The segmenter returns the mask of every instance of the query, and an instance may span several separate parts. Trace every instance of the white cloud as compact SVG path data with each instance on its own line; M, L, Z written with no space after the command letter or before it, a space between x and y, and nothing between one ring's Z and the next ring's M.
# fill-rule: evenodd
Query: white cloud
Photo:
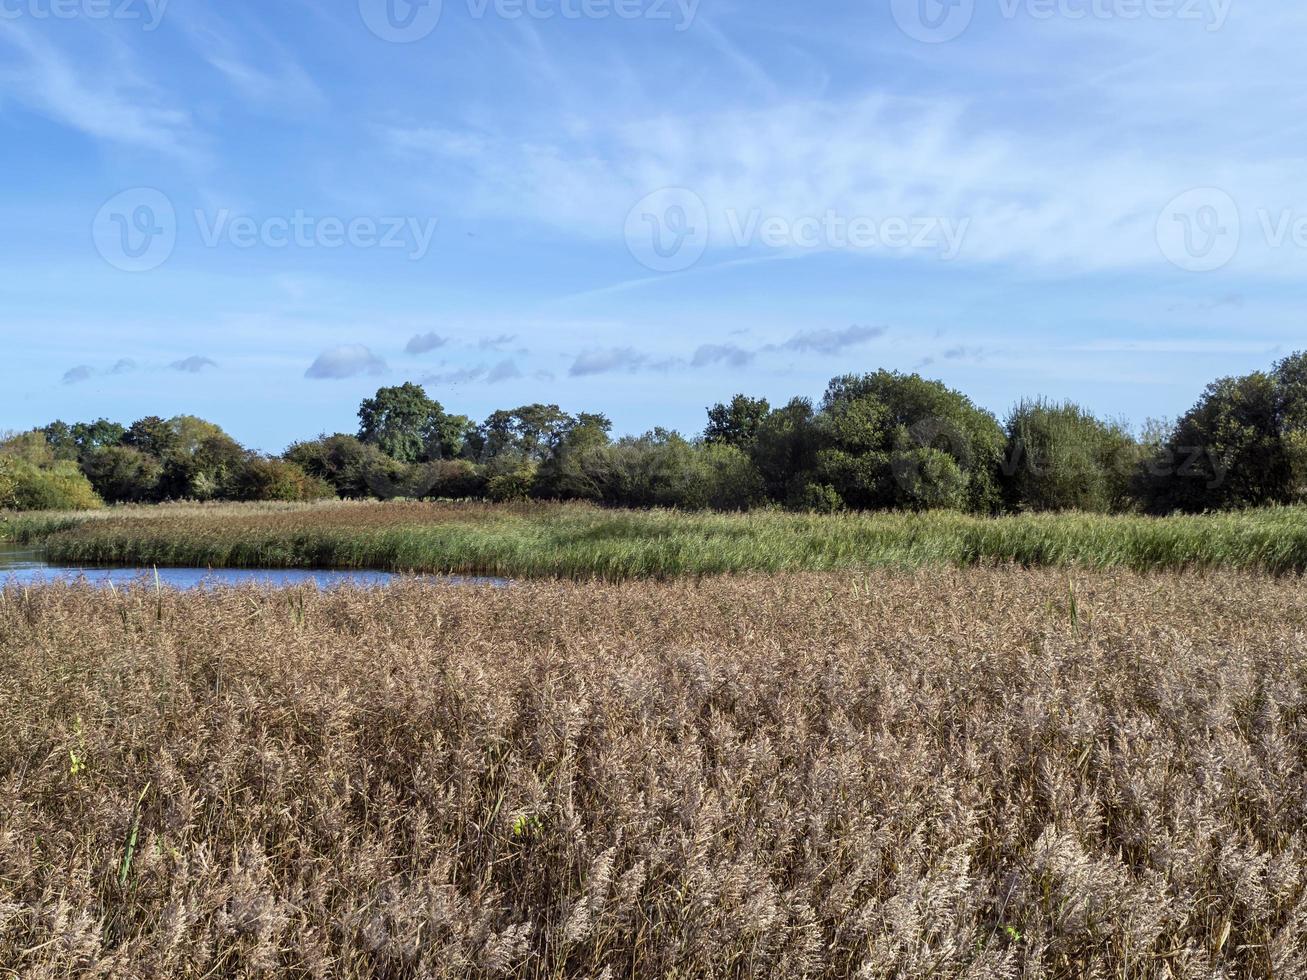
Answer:
M341 346L322 352L304 374L306 378L320 380L334 380L351 378L361 375L375 375L383 373L386 369L385 361L376 355L367 346L354 344Z

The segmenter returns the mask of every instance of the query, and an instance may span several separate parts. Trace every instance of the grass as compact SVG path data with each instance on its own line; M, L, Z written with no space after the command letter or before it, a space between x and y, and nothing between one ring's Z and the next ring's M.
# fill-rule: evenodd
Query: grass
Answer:
M616 580L715 574L1017 564L1035 566L1168 570L1226 568L1284 573L1307 571L1307 508L1284 508L1200 516L1161 518L1067 514L980 519L949 513L816 516L771 512L728 514L604 510L577 504L500 506L481 504L375 503L318 505L174 506L122 510L94 516L18 518L11 523L11 538L45 545L52 559L65 562L222 567L285 567L357 568L514 577L562 577Z
M865 977L869 978L1294 977L1307 975L1307 594L1300 579L1222 572L1167 576L1006 568L719 578L620 583L525 582L510 589L451 589L408 583L387 590L158 592L148 586L110 594L72 585L0 589L0 973L36 977Z

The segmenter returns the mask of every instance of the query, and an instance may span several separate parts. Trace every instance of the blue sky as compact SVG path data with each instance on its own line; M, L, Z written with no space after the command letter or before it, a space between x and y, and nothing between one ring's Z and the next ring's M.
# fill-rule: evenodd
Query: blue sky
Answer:
M320 431L353 430L357 403L381 384L419 380L450 409L476 417L532 400L609 413L622 433L663 425L698 432L705 406L739 391L782 399L819 395L832 375L887 367L939 377L1001 416L1022 395L1062 396L1131 422L1183 412L1214 376L1257 369L1306 344L1299 312L1307 261L1305 9L1243 0L892 0L811 5L755 0L356 0L224 0L0 0L0 208L1 428L21 429L52 420L199 413L265 451Z

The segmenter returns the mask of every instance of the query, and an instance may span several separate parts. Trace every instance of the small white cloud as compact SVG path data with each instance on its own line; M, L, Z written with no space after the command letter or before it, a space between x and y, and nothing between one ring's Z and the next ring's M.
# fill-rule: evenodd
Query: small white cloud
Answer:
M62 378L62 383L66 385L78 384L91 379L95 375L94 369L87 365L80 365L67 370Z
M208 357L198 356L192 356L187 358L173 362L168 366L172 370L194 374L198 374L209 368L217 368L217 363Z
M486 376L486 383L493 384L511 380L519 379L524 375L513 360L504 360L489 370Z
M815 353L825 355L836 355L852 347L861 345L883 336L887 332L885 327L864 327L855 325L842 330L816 330L801 332L782 345L782 349L802 353Z
M320 380L334 380L351 378L361 375L375 375L383 373L387 367L385 362L364 345L343 345L321 353L305 373L306 378Z
M424 334L416 335L409 340L405 349L406 353L412 355L418 355L438 349L446 345L448 341L434 332L429 332Z

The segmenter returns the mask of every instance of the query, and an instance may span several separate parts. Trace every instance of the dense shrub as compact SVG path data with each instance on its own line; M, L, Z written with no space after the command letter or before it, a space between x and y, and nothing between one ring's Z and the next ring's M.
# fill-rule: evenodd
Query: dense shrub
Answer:
M467 460L451 460L423 464L421 468L422 474L419 481L426 489L423 496L432 499L461 500L486 496L487 482L482 469Z
M1006 421L1007 445L1004 469L1004 489L1007 506L1014 511L1042 511L1075 510L1106 512L1125 508L1128 500L1131 478L1139 461L1135 441L1123 426L1104 423L1074 404L1035 400L1018 403Z
M104 504L75 462L58 458L43 432L35 431L11 437L0 443L0 509L28 511L95 509Z
M329 484L322 480L308 475L302 468L286 460L251 455L243 463L233 478L230 493L232 499L250 501L258 500L304 502L334 498L336 493Z
M21 459L0 456L0 508L25 511L94 509L101 507L103 503L76 464L68 461L57 461L47 466L39 466Z
M330 484L339 496L346 499L363 499L379 496L374 488L380 475L387 472L396 463L375 447L366 444L351 435L337 434L292 445L283 456L286 460L299 466L309 475Z
M535 480L536 471L533 465L525 463L496 473L488 478L486 485L486 494L489 499L496 502L506 502L527 500L531 495Z
M153 456L127 445L111 445L90 450L82 459L82 469L99 495L108 503L141 503L159 499L159 484L163 465Z

